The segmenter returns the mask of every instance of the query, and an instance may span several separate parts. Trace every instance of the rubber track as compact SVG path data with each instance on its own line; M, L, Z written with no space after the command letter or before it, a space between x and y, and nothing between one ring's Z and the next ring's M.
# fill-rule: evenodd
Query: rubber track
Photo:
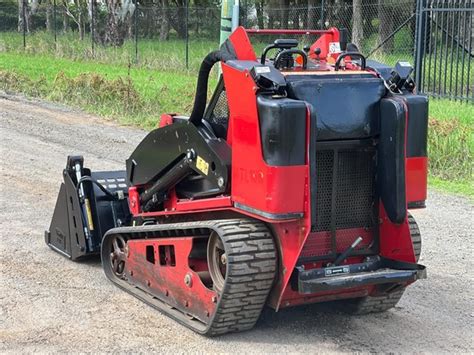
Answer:
M227 258L227 274L223 290L216 307L216 311L207 324L190 319L189 315L165 305L163 301L158 299L145 291L134 287L107 270L109 252L103 249L102 256L105 273L109 279L123 289L182 323L197 332L211 336L232 332L244 331L252 328L258 319L274 282L277 265L275 245L271 233L263 223L249 219L232 219L229 220L206 221L118 228L110 230L104 238L103 245L106 239L118 234L129 239L178 237L188 235L209 235L212 230L218 233L223 243Z
M390 293L379 296L369 296L359 299L341 301L342 308L347 312L353 314L365 314L383 312L396 306L403 295L406 288L404 287ZM419 260L421 252L421 234L417 223L412 215L408 213L409 228L414 250L416 262Z
M421 254L422 244L422 240L420 231L417 223L414 217L409 213L408 214L408 218L410 233L413 245L415 256L416 262L418 262Z

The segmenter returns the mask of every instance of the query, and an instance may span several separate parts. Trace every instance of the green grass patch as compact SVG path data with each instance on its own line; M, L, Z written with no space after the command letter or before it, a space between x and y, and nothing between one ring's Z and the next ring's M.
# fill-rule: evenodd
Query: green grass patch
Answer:
M474 185L472 181L452 181L444 180L440 178L432 176L429 176L428 182L429 186L437 190L446 192L467 197L470 201L474 203Z
M437 99L430 99L428 149L430 178L429 183L436 188L469 196L474 196L474 185L473 181L474 161L474 105L470 104Z
M450 181L472 181L473 177L474 141L474 105L444 100L431 99L430 103L429 122L430 127L429 132L429 142L430 174L435 177Z
M50 100L65 103L105 117L113 118L124 124L134 124L148 129L155 126L161 113L173 112L185 114L190 112L193 103L196 81L196 76L189 71L173 72L142 68L137 68L126 65L94 63L95 62L55 58L51 55L44 55L24 54L0 52L0 88L7 91L21 92L31 96L44 98ZM215 75L212 75L209 87L213 88L216 82Z
M28 34L26 38L26 48L23 48L23 41L22 34L17 32L2 32L0 39L0 52L36 55L51 55L57 58L78 60L82 62L88 62L126 66L130 63L135 67L175 72L179 70L186 70L186 48L184 40L172 37L167 41L160 41L156 39L139 39L138 44L137 57L135 51L135 40L126 40L121 47L106 46L95 44L93 53L91 39L88 35L82 40L78 39L78 34L72 32L58 33L56 43L52 34L45 31L39 31ZM189 44L188 66L190 70L197 71L204 56L219 46L218 40L198 38L194 40L191 36Z

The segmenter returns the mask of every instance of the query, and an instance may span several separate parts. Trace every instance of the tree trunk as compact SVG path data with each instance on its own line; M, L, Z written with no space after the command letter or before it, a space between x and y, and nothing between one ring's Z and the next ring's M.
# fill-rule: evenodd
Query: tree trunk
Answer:
M318 21L317 14L317 0L308 0L307 22L307 28L310 29L315 29L319 26L317 26Z
M22 32L25 25L23 9L23 0L18 0L18 32Z
M169 1L167 0L162 0L161 22L160 31L160 40L165 41L169 39L169 33L170 29L169 18L170 14L169 13Z
M268 28L270 29L274 29L275 25L274 27L275 16L274 12L272 10L268 10Z
M281 22L280 24L282 29L288 29L289 27L289 0L281 0L280 4L281 6L280 13L281 11Z
M294 14L292 16L293 25L292 28L295 29L299 29L300 27L300 13L298 12L294 12Z
M79 32L79 36L81 41L84 40L84 33L83 16L81 12L78 14L77 23Z
M100 37L97 25L97 0L91 0L89 6L90 6L89 27L90 32L93 37L93 41L96 43L100 43Z
M261 0L257 2L256 3L257 22L259 30L260 29L264 29L264 19L263 15L264 5L264 0Z
M185 38L186 36L186 28L185 24L186 18L186 13L185 2L180 0L176 2L177 6L176 10L177 14L176 18L169 16L168 19L170 24L177 33L179 38Z
M63 31L65 34L68 30L69 26L68 16L67 13L65 9L63 9L62 16L63 14L62 23Z
M53 8L52 4L48 3L46 9L46 27L47 31L52 32L53 32Z
M362 6L362 0L353 0L353 11L352 18L353 16L352 37L352 41L361 51L362 47L362 42L364 37L363 30Z
M126 32L123 19L120 16L122 8L122 2L119 0L108 0L107 3L107 18L105 35L104 39L104 43L109 44L115 46L119 46L123 45Z
M382 43L383 41L387 40L385 44L382 47L382 51L389 54L393 49L394 42L392 34L393 34L393 16L390 5L384 5L384 0L379 0L378 5L378 15L380 23L378 39L378 43Z
M22 32L25 27L25 31L29 33L31 29L31 12L32 12L30 7L28 4L27 0L18 0L18 32Z

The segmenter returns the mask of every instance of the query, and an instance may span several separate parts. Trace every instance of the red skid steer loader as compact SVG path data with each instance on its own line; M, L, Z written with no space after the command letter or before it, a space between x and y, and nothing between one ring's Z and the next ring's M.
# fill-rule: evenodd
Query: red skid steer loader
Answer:
M410 63L400 61L394 68L366 59L347 39L347 31L334 29L317 31L277 30L261 31L238 28L220 48L206 56L200 68L194 105L191 116L162 115L159 127L148 134L127 159L124 171L95 172L85 167L82 156L69 156L50 228L45 234L46 244L74 261L100 252L106 277L119 287L197 332L209 335L248 330L254 326L265 304L274 309L310 303L336 300L346 310L355 313L380 312L394 307L408 285L426 276L425 267L417 263L421 247L420 232L408 209L425 207L427 175L427 134L428 102L426 97L416 94ZM271 35L318 35L316 42L301 49L296 39L277 39L257 57L247 35L260 33ZM220 62L222 73L212 98L207 102L209 70Z

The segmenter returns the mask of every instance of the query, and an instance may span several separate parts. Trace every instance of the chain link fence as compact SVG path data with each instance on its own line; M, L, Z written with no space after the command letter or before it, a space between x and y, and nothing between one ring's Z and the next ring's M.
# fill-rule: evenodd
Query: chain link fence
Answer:
M209 7L184 6L164 7L160 5L143 5L139 2L127 1L128 7L121 9L120 18L116 26L111 26L110 8L104 3L94 1L84 2L82 6L77 6L82 2L48 2L36 3L30 0L24 0L8 2L4 1L0 5L0 32L3 32L2 50L17 49L23 46L30 51L38 50L65 51L67 55L87 58L96 56L100 59L113 46L112 52L123 59L127 57L142 64L149 65L154 62L155 51L159 51L163 48L174 47L175 51L181 53L181 60L172 62L180 67L189 65L190 57L203 52L195 48L197 42L201 42L201 47L208 49L217 47L220 27L220 10L219 6ZM312 29L334 27L349 29L354 41L363 53L367 54L378 47L374 55L393 62L391 56L412 56L414 46L414 18L415 0L388 1L374 0L354 2L350 1L311 0L303 6L297 0L295 6L277 7L270 1L242 2L240 12L240 23L247 28L271 28ZM51 46L45 46L47 40Z
M207 53L218 47L220 27L220 5L198 7L185 0L176 0L173 7L168 0L160 0L158 4L153 0L128 0L116 1L94 0L0 0L0 51L24 51L28 53L49 53L59 57L78 59L92 59L106 63L143 66L148 68L180 70L184 69L197 70L202 59ZM424 11L438 11L424 20L433 29L440 28L443 11L461 4L465 8L471 8L471 12L454 11L451 15L450 25L442 27L449 31L456 16L465 16L472 31L472 0L304 0L281 0L277 2L266 0L241 0L240 5L240 24L247 28L274 29L322 29L333 27L348 29L352 40L359 48L362 53L370 58L392 65L401 60L416 63L415 48L419 51L421 47L417 46L416 39L422 32L417 33L417 15ZM255 36L252 40L256 46L257 52L274 39L267 36ZM312 43L314 37L301 35L299 39L302 44ZM470 65L472 58L471 52L465 62ZM454 42L453 37L460 34L453 32L453 36L445 35ZM122 4L120 8L112 8L117 2ZM472 34L464 34L464 38L472 38ZM421 55L432 52L424 51Z

